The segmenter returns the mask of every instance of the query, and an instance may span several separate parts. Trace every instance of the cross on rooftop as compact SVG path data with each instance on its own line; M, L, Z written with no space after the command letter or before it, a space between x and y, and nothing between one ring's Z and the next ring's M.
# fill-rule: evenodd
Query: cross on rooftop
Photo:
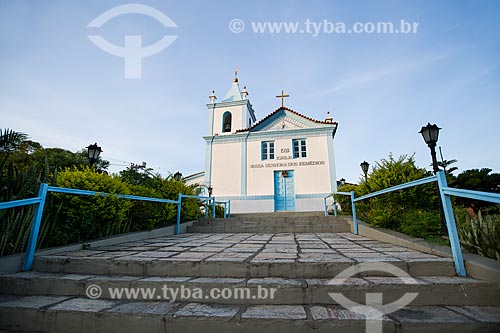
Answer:
M284 91L283 89L281 95L276 96L276 98L281 98L282 100L282 107L284 107L284 98L289 97L289 95L284 93Z

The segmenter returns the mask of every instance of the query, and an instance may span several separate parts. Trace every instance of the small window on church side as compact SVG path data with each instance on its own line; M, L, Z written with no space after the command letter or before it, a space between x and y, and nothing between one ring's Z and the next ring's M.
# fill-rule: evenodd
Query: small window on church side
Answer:
M231 128L232 116L230 112L228 111L226 111L223 115L223 123L222 132L231 132Z
M274 149L274 142L272 141L263 141L261 144L261 159L263 160L274 159L275 154Z
M307 139L294 139L292 140L293 152L293 158L296 158L307 157L306 140Z

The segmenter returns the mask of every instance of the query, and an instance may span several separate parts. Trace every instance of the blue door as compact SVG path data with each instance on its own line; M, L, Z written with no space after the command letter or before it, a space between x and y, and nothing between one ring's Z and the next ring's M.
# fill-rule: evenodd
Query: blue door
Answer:
M275 211L280 211L295 210L295 202L294 179L294 171L274 171L274 189Z

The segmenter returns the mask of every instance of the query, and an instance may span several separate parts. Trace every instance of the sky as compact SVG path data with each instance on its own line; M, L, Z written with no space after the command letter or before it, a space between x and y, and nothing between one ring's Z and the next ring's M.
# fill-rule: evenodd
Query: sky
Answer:
M102 158L111 161L111 171L116 172L133 163L147 162L147 166L165 175L179 171L186 175L203 170L208 117L207 102L213 89L220 100L230 87L236 66L241 87L246 86L257 118L261 119L281 105L277 97L283 88L290 96L284 105L309 117L322 120L329 111L339 126L334 140L337 177L356 183L361 177L360 163L364 160L372 164L390 155L414 154L417 165L430 170L430 153L418 131L430 121L442 128L438 142L446 160L456 159L459 170L488 167L500 173L500 2L487 0L465 1L214 1L141 1L136 3L153 8L167 16L175 25L162 23L156 18L138 13L129 13L111 18L100 27L88 26L95 18L114 7L135 2L92 0L16 0L0 0L0 127L23 132L46 147L58 147L76 151L96 142L103 148ZM165 36L178 36L169 46L142 60L141 78L125 78L124 58L106 52L91 41L88 35L100 35L111 44L124 47L125 35L141 35L143 48L154 44ZM418 24L416 32L401 34L327 32L330 23L351 28L358 22L369 30L370 24L390 22L399 28L401 20ZM255 27L266 22L278 24L297 22L299 29L296 33L257 31Z

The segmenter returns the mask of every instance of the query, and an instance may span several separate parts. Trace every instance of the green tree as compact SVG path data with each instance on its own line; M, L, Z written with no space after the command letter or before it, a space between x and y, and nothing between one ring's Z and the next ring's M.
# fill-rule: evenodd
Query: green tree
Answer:
M439 235L440 225L440 218L438 212L437 190L434 184L427 184L381 195L356 203L358 217L373 225L407 233L413 236L422 237ZM391 153L388 158L375 163L375 165L365 181L363 178L358 186L348 185L341 187L338 191L347 192L354 191L356 197L412 181L424 178L432 174L428 171L415 165L414 156L403 155L396 159ZM343 213L352 214L350 198L346 196L336 195L337 200L341 203Z
M500 173L491 173L492 169L486 168L480 169L471 169L461 172L453 183L453 186L457 188L496 193L500 193ZM499 210L498 205L484 201L466 199L457 197L453 200L458 204L467 207L472 207L475 211L486 208L490 209L494 212L498 213Z

